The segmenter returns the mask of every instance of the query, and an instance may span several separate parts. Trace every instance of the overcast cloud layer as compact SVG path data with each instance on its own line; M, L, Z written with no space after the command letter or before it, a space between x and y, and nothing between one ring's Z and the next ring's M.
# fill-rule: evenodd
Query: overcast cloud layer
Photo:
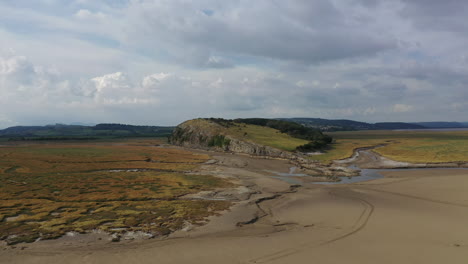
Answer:
M0 2L0 128L17 125L82 122L88 123L111 122L158 125L175 125L184 120L199 117L313 117L354 119L364 121L467 121L468 105L468 2L456 0L408 0L394 1L372 0L297 0L293 1L265 0L248 1L184 0L35 0L5 0Z

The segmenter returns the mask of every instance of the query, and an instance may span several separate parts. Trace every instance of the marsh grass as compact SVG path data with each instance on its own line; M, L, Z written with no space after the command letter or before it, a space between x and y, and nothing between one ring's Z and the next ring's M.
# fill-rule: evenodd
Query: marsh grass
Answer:
M127 144L113 144L37 144L0 147L0 167L2 171L0 175L0 238L8 243L31 242L39 238L46 239L59 237L70 231L81 232L97 229L113 232L116 228L132 231L142 231L162 235L182 227L183 222L202 223L206 217L229 206L229 202L221 201L203 201L177 200L178 196L232 185L224 180L208 175L186 174L186 170L193 170L210 158L206 155L200 155L187 151L165 148L157 148L142 141ZM125 171L137 168L145 171Z
M339 132L329 133L336 141L325 154L310 157L325 163L329 163L333 160L351 157L355 148L374 146L384 144L385 146L373 150L380 154L391 159L399 161L417 163L465 162L468 161L468 131L354 131L350 132Z

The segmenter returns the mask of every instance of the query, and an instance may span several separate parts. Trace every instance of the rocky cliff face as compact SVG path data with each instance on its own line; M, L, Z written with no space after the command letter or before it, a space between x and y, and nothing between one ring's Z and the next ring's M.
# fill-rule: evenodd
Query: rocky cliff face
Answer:
M286 158L295 158L295 154L267 146L260 145L255 143L238 139L226 133L226 129L221 125L204 119L196 119L187 121L177 126L172 135L169 141L173 144L186 147L202 149L210 149L224 151L229 151L237 153L242 153L252 155L273 157Z
M291 163L298 167L307 171L311 175L335 177L338 176L351 176L356 175L356 171L341 167L334 166L332 167L323 165L306 158L300 153L296 153L284 151L275 148L254 143L249 141L241 140L229 134L226 127L217 123L204 119L193 119L185 122L176 127L169 141L175 145L192 148L199 149L223 151L228 151L236 153L240 153L258 156L289 159Z
M227 148L228 151L239 153L243 153L252 155L265 156L273 157L288 158L294 158L295 154L283 151L267 146L260 145L253 143L235 139L231 139L229 146Z

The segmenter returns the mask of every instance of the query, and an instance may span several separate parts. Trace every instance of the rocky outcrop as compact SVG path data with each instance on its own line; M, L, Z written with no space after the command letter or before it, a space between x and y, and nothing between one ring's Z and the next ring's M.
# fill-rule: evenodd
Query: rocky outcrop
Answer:
M275 148L254 143L238 139L227 133L226 128L219 124L203 119L188 120L176 127L170 139L171 144L187 147L202 149L209 149L223 151L227 151L252 155L293 159L297 157L294 153L283 151Z
M234 152L257 156L261 156L271 158L278 158L289 159L291 163L305 171L311 175L332 177L343 176L353 176L357 174L354 170L339 166L327 166L311 160L305 157L302 153L288 152L271 147L240 139L228 133L228 128L220 124L204 119L193 119L185 122L176 127L169 141L175 145L191 148L209 150Z
M226 139L226 133L221 125L202 119L193 119L185 122L177 126L174 130L169 140L171 144L187 147L193 148L204 149L214 148L220 150L224 150L226 146L229 142L223 140ZM216 139L224 139L219 142L215 142Z
M230 143L226 148L227 151L231 151L237 153L243 153L251 155L264 156L272 157L287 158L293 158L297 155L267 146L260 145L253 143L235 139L231 138Z

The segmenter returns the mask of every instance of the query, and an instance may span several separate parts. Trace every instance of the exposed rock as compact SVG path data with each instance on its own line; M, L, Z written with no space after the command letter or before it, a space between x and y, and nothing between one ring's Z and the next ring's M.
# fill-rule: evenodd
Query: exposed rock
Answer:
M205 119L193 119L185 122L176 127L169 141L175 145L191 148L208 150L232 152L264 157L269 158L280 158L290 160L292 164L302 169L306 170L308 174L312 175L332 177L343 176L351 176L358 175L357 171L340 166L333 167L324 165L307 158L306 155L298 152L290 152L281 150L268 146L258 144L253 142L238 138L228 133L228 129L222 125Z
M121 236L122 235L118 234L115 233L111 235L110 240L112 242L119 242L121 240Z
M299 158L295 154L277 149L272 147L261 145L243 140L238 139L226 133L226 129L222 126L216 123L203 119L188 120L176 127L170 139L170 142L175 145L199 149L208 149L222 151L228 151L236 153L240 153L258 156L275 157L279 158L294 159Z

